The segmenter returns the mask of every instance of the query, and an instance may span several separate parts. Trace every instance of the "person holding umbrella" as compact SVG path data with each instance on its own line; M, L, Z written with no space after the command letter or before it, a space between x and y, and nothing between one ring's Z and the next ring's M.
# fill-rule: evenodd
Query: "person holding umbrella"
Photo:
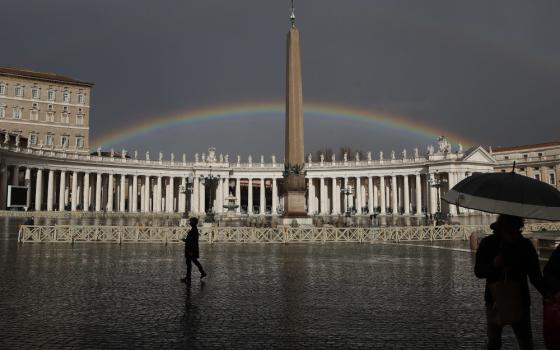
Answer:
M515 162L512 171L508 173L495 173L475 174L462 180L445 194L442 199L451 204L471 209L500 214L496 223L491 225L494 233L481 241L477 254L475 269L475 275L480 278L486 278L485 298L487 310L488 349L499 349L501 345L501 332L504 325L512 325L521 349L533 349L529 309L530 303L527 276L540 293L544 294L544 284L536 251L529 240L522 236L523 218L529 218L554 221L560 221L560 192L555 188L543 182L515 173ZM545 331L547 328L547 321L545 317Z
M475 273L476 277L486 279L485 298L487 321L488 349L500 349L502 330L504 325L511 325L521 349L533 349L533 342L530 318L530 298L527 277L540 293L544 293L544 286L537 253L530 240L522 236L523 218L501 214L492 226L494 233L482 240L476 253Z

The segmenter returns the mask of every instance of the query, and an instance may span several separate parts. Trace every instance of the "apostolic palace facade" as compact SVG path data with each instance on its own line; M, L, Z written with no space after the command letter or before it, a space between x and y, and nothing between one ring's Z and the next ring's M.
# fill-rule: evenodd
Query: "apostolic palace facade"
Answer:
M251 156L243 160L218 153L212 148L201 154L164 157L160 152L156 157L123 152L89 152L89 100L92 84L56 75L11 69L0 69L0 202L0 209L7 209L8 186L25 186L29 187L27 211L72 211L139 213L188 213L200 215L211 210L219 216L229 210L232 215L277 215L282 213L283 176L284 166L274 156L253 160ZM436 144L421 152L417 149L387 155L370 153L346 155L341 159L306 158L305 175L307 183L306 208L309 215L337 215L350 211L358 215L378 214L407 216L433 214L439 210L452 215L476 214L471 211L440 203L440 196L462 179L474 173L511 170L513 161L517 163L515 171L533 177L557 187L560 174L560 142L494 149L479 146L465 149L460 145L450 145L445 137L441 137Z

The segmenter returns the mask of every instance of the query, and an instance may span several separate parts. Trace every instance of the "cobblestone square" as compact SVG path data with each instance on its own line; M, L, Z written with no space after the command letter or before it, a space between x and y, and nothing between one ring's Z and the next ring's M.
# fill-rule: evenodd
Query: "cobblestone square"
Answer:
M470 252L452 249L458 244L448 244L449 249L435 249L427 244L416 245L324 244L244 244L201 245L201 261L209 275L202 283L196 273L190 287L178 281L185 273L182 245L138 244L16 244L16 220L2 220L0 238L0 349L29 348L59 349L64 348L104 349L119 348L149 349L156 348L253 348L456 349L483 349L485 344L485 324L483 304L483 282L473 276L473 256ZM532 315L536 349L542 349L542 311L540 299L532 289L533 306ZM504 349L515 349L513 333L508 329L504 335Z

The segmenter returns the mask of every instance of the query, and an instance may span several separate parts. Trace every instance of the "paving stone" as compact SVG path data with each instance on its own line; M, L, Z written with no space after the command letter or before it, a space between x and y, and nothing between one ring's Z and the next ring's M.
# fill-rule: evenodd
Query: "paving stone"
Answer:
M222 348L257 349L271 348L284 349L304 348L309 349L341 348L350 349L482 349L485 345L485 324L483 304L483 282L473 276L473 255L467 252L410 245L331 244L201 245L201 260L209 275L201 282L196 272L190 287L178 281L185 273L182 245L138 244L17 244L13 238L17 222L0 219L0 348L87 349ZM540 299L533 290L532 320L537 349L542 349L542 310ZM515 340L511 331L506 329L503 349L515 349Z

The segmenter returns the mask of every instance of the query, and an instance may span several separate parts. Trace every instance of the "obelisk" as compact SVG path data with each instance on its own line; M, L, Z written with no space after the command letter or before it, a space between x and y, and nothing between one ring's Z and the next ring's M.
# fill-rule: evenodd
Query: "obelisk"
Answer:
M285 126L285 155L284 188L284 217L289 218L307 218L307 214L305 208L305 200L306 188L304 168L304 139L302 83L299 38L299 32L295 24L295 18L293 0L292 0L291 25L287 35L287 56L286 79L286 103Z

